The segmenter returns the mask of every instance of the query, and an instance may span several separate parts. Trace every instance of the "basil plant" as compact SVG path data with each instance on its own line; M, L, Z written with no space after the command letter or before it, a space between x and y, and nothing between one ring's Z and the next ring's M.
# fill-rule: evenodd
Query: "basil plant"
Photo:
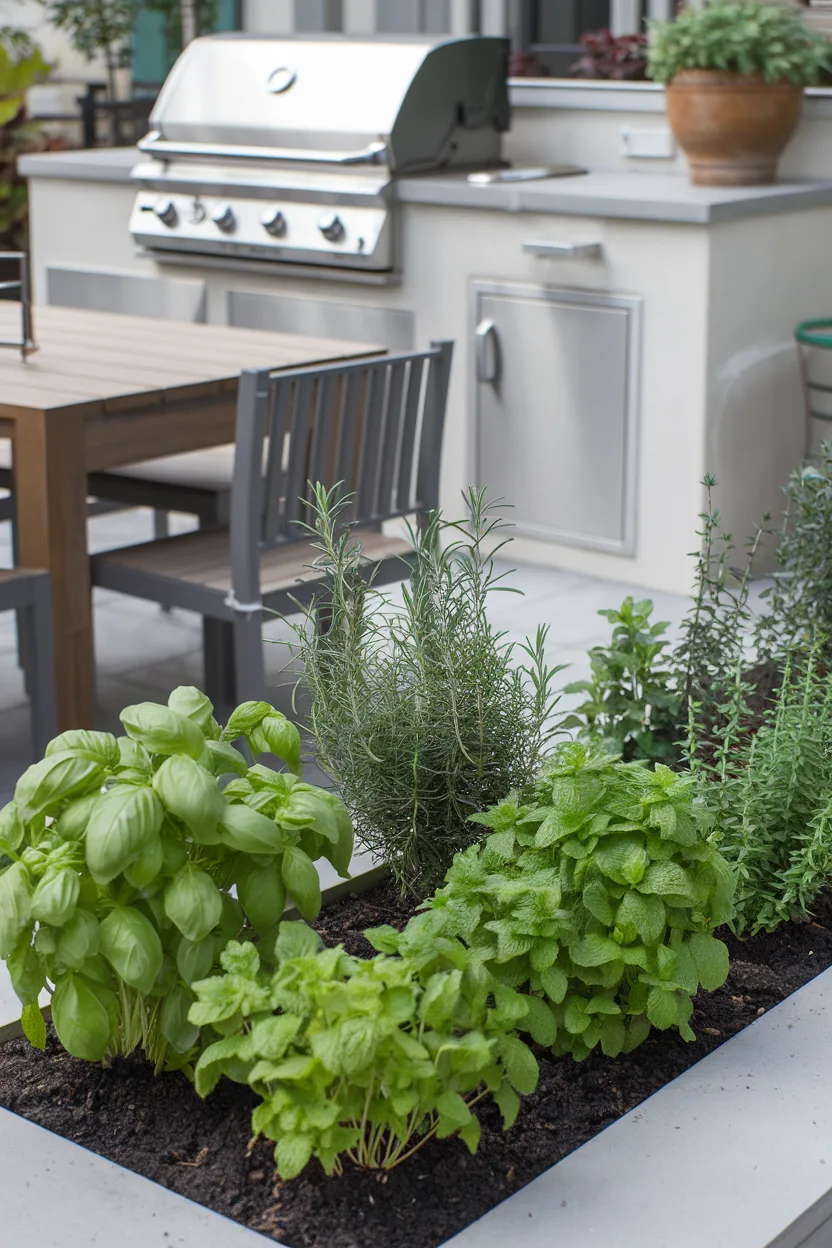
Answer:
M72 1056L98 1062L142 1048L157 1069L186 1066L199 1041L200 1029L187 1018L195 998L190 984L210 975L229 939L256 939L272 950L288 897L307 920L317 916L322 897L315 860L324 856L346 878L353 848L353 828L337 796L302 782L298 728L266 702L248 702L235 709L224 729L215 721L211 703L197 688L179 687L164 706L149 702L127 707L120 716L127 736L80 730L65 732L48 744L45 757L20 777L13 800L0 813L0 952L22 1005L23 1031L38 1048L45 1044L45 1024L37 1002L44 988L50 992L52 1020L60 1042ZM232 743L243 738L253 758L271 753L287 770L250 763Z

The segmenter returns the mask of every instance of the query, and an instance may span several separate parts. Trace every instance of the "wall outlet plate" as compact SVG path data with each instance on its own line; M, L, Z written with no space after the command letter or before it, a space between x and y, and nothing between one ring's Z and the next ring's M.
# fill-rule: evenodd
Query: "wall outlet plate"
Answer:
M660 159L673 159L676 154L676 144L671 130L667 127L647 129L643 128L621 127L621 153L629 158Z

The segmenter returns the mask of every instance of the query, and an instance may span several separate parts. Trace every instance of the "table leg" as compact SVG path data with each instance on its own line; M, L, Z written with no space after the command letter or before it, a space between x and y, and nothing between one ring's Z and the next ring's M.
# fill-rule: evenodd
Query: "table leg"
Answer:
M21 565L46 569L51 573L59 730L94 726L94 663L91 594L86 533L86 469L83 419L68 409L56 412L26 411L16 423L14 434L14 456L17 539Z

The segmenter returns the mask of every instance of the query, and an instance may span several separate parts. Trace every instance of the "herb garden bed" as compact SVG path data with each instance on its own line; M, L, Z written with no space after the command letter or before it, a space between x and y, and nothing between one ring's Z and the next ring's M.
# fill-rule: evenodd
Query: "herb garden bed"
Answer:
M823 912L817 922L787 923L775 933L740 941L723 932L731 950L731 974L722 989L697 995L692 1023L698 1039L686 1044L676 1032L653 1033L636 1051L610 1060L597 1051L581 1064L537 1050L541 1073L538 1091L525 1099L514 1130L504 1133L496 1107L482 1109L482 1143L473 1157L459 1139L430 1142L414 1160L383 1177L348 1167L342 1177L327 1178L316 1164L290 1183L275 1183L271 1146L262 1140L247 1153L253 1097L248 1089L224 1082L207 1101L201 1101L181 1073L156 1076L144 1058L121 1059L107 1070L71 1058L51 1035L45 1053L34 1051L21 1036L0 1049L0 1104L25 1117L167 1187L294 1248L359 1248L384 1242L386 1248L430 1248L446 1242L742 1030L832 964L832 935ZM329 945L341 940L356 956L370 952L360 932L383 922L400 926L407 917L391 884L382 883L368 892L339 897L326 908L316 925ZM472 1246L487 1243L488 1219L466 1236ZM784 1228L774 1223L766 1240L747 1241L761 1248ZM731 1149L731 1136L721 1132L713 1147ZM684 1187L696 1188L696 1177L687 1172ZM823 1047L824 1023L817 1044ZM747 1071L750 1079L765 1072Z

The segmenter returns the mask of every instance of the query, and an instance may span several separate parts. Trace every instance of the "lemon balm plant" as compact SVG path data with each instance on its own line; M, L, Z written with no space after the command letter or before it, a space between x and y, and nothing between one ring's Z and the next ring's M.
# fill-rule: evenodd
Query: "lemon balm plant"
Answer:
M210 973L229 938L263 939L271 949L288 894L305 918L317 916L321 897L315 859L325 857L346 876L354 839L350 820L338 798L300 780L300 740L296 727L266 702L243 703L221 730L208 699L193 687L173 691L167 706L147 702L127 708L120 714L127 736L81 730L64 733L49 744L44 758L20 777L13 801L0 812L0 850L7 863L0 873L0 952L23 1007L22 1026L31 1043L43 1047L46 1029L37 1001L45 986L51 993L52 1021L62 1045L76 1057L97 1061L142 1048L157 1068L186 1064L200 1033L187 1016L194 998L190 984ZM232 743L243 737L253 755L271 754L286 764L286 772L250 762Z

